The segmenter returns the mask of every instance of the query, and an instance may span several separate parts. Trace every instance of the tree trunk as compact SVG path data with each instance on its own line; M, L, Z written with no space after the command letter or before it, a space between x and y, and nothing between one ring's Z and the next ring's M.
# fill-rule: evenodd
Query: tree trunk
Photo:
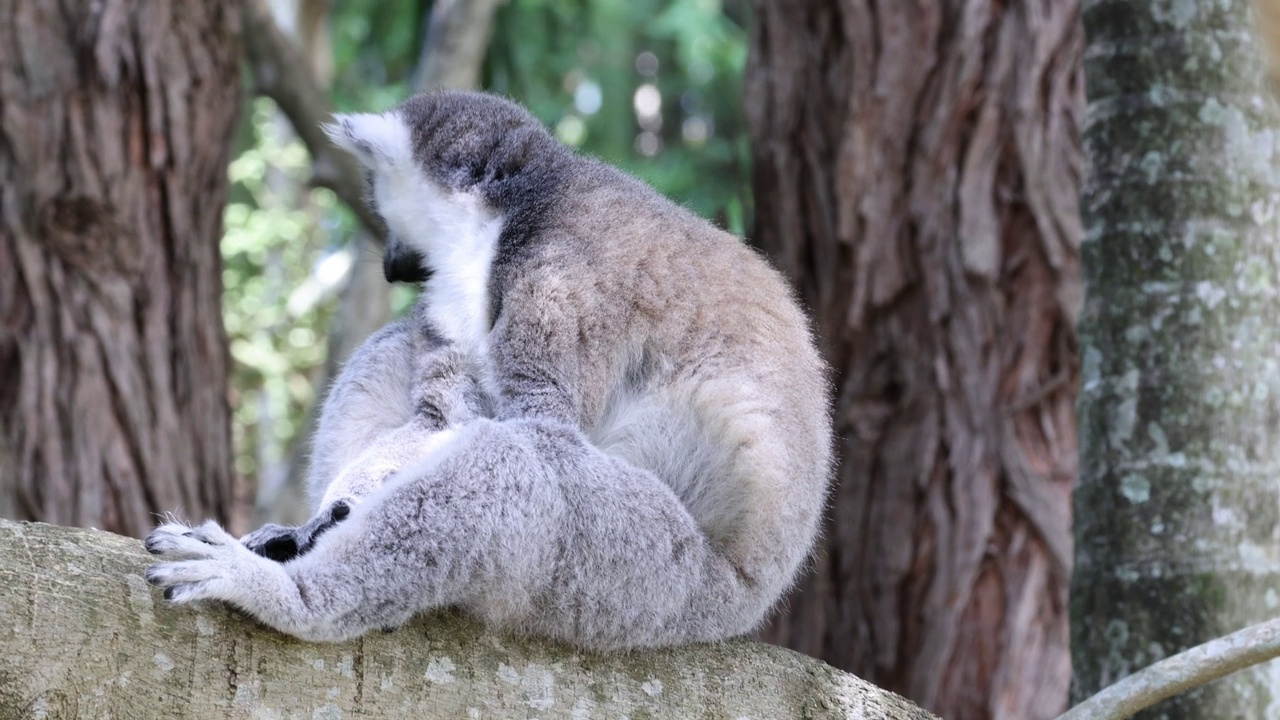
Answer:
M0 521L0 677L0 718L34 718L328 718L351 717L442 719L477 717L640 717L663 718L722 717L928 720L931 716L896 696L810 658L781 649L744 641L614 654L584 653L563 645L488 633L470 620L445 612L422 618L393 633L377 633L342 644L308 644L266 630L218 605L195 610L167 606L141 576L149 558L138 542L106 533Z
M237 114L239 79L238 13L232 3L157 3L140 0L1 0L0 9L0 269L0 509L9 516L100 527L138 536L154 525L154 510L176 510L192 516L228 518L234 500L226 388L228 360L220 309L222 283L219 251L229 149Z
M1274 439L1280 416L1280 383L1276 241L1280 179L1276 174L1276 128L1280 126L1280 109L1269 93L1264 56L1251 33L1248 0L1182 5L1140 0L1090 5L1084 16L1088 37L1089 126L1084 137L1093 173L1082 197L1088 240L1081 255L1090 293L1082 319L1081 476L1076 498L1077 569L1072 600L1076 693L1088 694L1166 655L1274 615L1280 578L1280 445ZM1149 716L1171 718L1276 717L1280 710L1280 689L1273 667L1257 667L1158 705Z
M1050 718L1065 706L1070 678L1066 594L1071 560L1070 497L1076 462L1074 402L1077 384L1074 328L1080 290L1078 275L1082 31L1076 0L1005 3L990 0L846 1L835 3L758 3L745 93L755 153L756 241L795 282L813 315L833 370L841 462L826 536L814 568L764 637L811 654L903 694L947 718Z

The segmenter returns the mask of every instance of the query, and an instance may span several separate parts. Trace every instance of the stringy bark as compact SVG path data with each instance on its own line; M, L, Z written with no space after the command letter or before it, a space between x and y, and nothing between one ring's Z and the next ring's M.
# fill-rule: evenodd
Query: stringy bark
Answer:
M0 516L97 527L138 536L155 523L155 509L226 519L232 506L233 480L226 385L228 356L220 309L222 287L219 242L227 187L226 170L238 105L239 73L238 10L229 2L156 3L143 0L9 0L0 9Z
M1077 1L1049 0L1009 3L986 0L846 0L836 3L756 3L757 20L748 72L746 106L754 139L757 218L754 240L792 277L813 314L833 370L841 463L824 544L813 569L765 636L851 671L949 718L1050 718L1065 707L1070 673L1066 592L1071 564L1071 488L1076 469L1076 318L1078 314L1083 40Z

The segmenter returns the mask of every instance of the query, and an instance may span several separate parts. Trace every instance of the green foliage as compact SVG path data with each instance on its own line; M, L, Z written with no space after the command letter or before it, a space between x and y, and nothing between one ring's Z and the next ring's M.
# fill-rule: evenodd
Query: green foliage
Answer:
M262 463L279 463L284 449L300 428L305 414L315 396L311 375L325 362L324 334L332 312L332 303L307 302L306 290L316 284L314 268L333 251L331 238L350 235L354 221L328 190L308 190L309 156L268 99L256 99L248 116L252 144L241 152L228 169L233 191L224 216L225 231L222 242L224 295L222 310L233 362L230 392L237 471L252 476Z
M430 9L430 0L405 0L394 2L383 0L338 0L331 5L331 25L336 75L332 94L335 105L341 111L377 111L387 109L407 97L412 87L412 77L425 33L425 22Z
M727 7L719 0L523 0L500 8L485 74L489 88L519 100L556 131L561 140L635 174L671 198L741 235L750 224L751 205L748 140L742 110L741 77L746 58L745 3L730 3ZM654 97L661 99L656 113L651 112Z

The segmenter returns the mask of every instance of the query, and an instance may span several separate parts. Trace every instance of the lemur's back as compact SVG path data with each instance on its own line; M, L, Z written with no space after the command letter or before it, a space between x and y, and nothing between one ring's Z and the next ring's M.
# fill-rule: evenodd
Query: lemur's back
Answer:
M530 271L514 276L511 291L531 294L544 311L557 313L579 342L580 421L589 438L602 450L656 474L675 491L710 537L746 569L766 558L795 568L816 532L830 471L831 438L825 371L804 317L784 279L739 239L715 228L626 175L585 159L574 186L561 195L567 226L550 228L551 237L529 261Z

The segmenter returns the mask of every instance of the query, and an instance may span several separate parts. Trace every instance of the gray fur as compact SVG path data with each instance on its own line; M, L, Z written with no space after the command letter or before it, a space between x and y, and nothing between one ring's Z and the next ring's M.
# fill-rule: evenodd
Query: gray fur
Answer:
M803 316L782 278L746 246L610 167L571 154L519 107L493 96L448 92L414 98L387 115L345 117L331 134L370 166L374 197L397 245L388 251L416 259L429 276L417 325L437 332L453 362L435 376L413 368L412 329L392 330L362 348L364 358L395 357L370 363L368 374L347 368L326 405L316 448L316 484L356 470L369 477L318 493L325 503L351 495L359 504L315 541L312 551L283 564L260 557L213 525L158 527L147 547L168 560L147 572L174 602L214 599L231 603L281 631L314 640L339 640L398 623L434 606L457 605L497 626L541 634L594 648L638 647L720 639L753 630L792 581L815 539L830 474L831 438L825 371ZM390 441L396 430L432 414L380 398L403 389L410 398L420 388L470 388L437 395L471 412L443 413L444 423Z
M489 400L482 394L473 365L434 331L420 313L416 318L394 322L375 333L353 353L331 388L323 405L312 444L307 484L312 503L320 511L307 523L298 527L269 524L241 538L241 542L256 553L283 562L310 550L319 536L346 517L349 509L381 486L390 475L428 455L435 446L449 439L445 429L460 426L479 416L492 414Z

